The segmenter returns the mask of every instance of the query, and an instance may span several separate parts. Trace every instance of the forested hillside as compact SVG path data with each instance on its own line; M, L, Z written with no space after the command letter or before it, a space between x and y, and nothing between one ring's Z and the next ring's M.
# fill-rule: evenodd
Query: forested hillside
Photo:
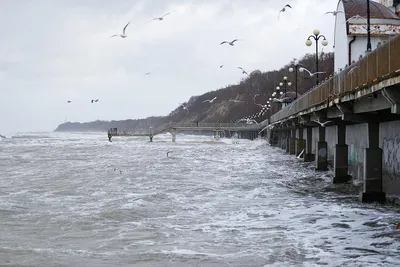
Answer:
M88 131L106 131L110 128L115 127L122 131L145 131L151 127L158 127L165 123L174 122L234 122L240 119L260 112L261 107L255 104L253 99L256 94L255 102L259 104L264 104L270 98L276 87L282 80L283 76L287 76L289 80L293 83L291 87L294 91L294 73L288 71L289 67L293 64L294 60L278 70L263 72L256 70L251 73L237 84L233 84L217 90L211 91L199 96L192 96L188 101L165 116L153 117L135 120L107 121L98 120L93 122L79 123L66 122L58 126L55 131L81 132ZM327 72L319 75L320 82L331 75L333 71L333 61L334 57L333 53L322 53L319 57L319 71ZM310 77L309 73L298 73L298 93L302 94L311 88L315 85L315 77ZM298 61L311 71L315 71L315 54L307 54ZM280 109L280 103L273 103L269 111L262 116L258 117L257 121L264 120ZM210 104L203 103L204 100L213 98L216 97L216 100ZM238 100L243 102L234 102L229 100ZM185 105L187 109L183 109Z

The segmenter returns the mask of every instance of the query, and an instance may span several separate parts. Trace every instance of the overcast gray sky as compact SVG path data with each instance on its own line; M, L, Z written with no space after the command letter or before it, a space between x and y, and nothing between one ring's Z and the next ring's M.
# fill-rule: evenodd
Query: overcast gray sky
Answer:
M293 8L282 14L278 21L278 12L286 2L278 0L107 0L0 0L0 78L1 86L0 109L0 133L14 131L51 131L64 121L84 121L141 118L154 115L165 115L193 95L198 95L239 81L243 76L236 66L241 66L249 72L255 69L265 71L279 68L293 59L315 51L315 46L307 47L304 40L318 27L330 43L323 51L333 51L334 16L323 14L336 9L337 0L293 0L287 1ZM115 33L120 33L125 24L131 21L127 29L127 39L109 37ZM230 40L240 38L234 47L218 44L224 40ZM146 22L167 12L172 12L162 21ZM97 98L99 102L91 105L90 100ZM147 76L143 75L147 72L152 72ZM223 63L225 68L218 68Z

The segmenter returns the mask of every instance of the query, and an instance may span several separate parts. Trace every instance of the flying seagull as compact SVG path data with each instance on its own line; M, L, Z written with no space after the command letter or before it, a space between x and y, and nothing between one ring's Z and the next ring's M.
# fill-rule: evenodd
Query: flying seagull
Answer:
M119 168L114 168L114 172L117 171L119 171L120 174L122 174L122 170L118 169Z
M357 67L358 69L358 65L355 66L349 70L350 71L346 74L348 75L353 72Z
M287 7L292 8L289 4L287 4L279 11L278 18L279 20L279 16L281 12L285 12Z
M244 103L244 101L238 100L229 100L229 101L237 103Z
M327 124L331 122L332 121L326 121L322 123L319 121L319 118L318 121L314 120L312 121L315 122L321 125L321 127L325 127L326 125Z
M70 99L69 101L68 99L67 103L71 103Z
M111 38L116 36L120 36L122 38L126 38L127 36L125 32L127 27L130 23L131 22L128 22L123 29L123 33L119 35L120 34L115 34L110 37Z
M162 19L163 21L164 17L168 15L169 14L171 13L169 12L163 15L164 16L154 18L152 21L157 20L161 21Z
M174 152L172 151L168 151L167 153L167 157L169 157L169 153Z
M241 67L237 67L242 70L242 74L249 74Z
M225 65L220 65L220 69L221 68Z
M146 74L145 72L145 75L149 75L150 73L151 72L147 72Z
M216 99L218 98L216 97L214 97L214 98L210 100L211 99L208 99L204 101L203 102L203 103L207 102L211 103Z
M238 42L238 39L235 39L230 42L226 41L221 42L220 45L227 43L232 46L234 46L234 44L237 40Z
M339 13L344 13L341 11L329 11L331 12L326 12L325 15L328 14L333 14L331 15L335 16Z
M98 102L99 100L98 99L94 100L92 98L91 103Z
M327 72L317 72L311 73L308 69L304 68L303 69L303 70L309 73L310 77L312 77L316 74L325 73Z

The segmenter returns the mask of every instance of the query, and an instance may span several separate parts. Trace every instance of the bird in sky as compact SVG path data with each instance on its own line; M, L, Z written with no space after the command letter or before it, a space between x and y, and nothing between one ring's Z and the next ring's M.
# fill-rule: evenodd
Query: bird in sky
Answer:
M98 99L94 100L92 98L91 103L98 102L99 100Z
M322 126L320 127L325 127L326 125L327 124L331 122L332 121L327 121L323 122L323 123L319 121L319 118L316 122L316 120L313 120L313 122L318 123L320 125Z
M150 72L146 72L148 73L145 73L145 75L150 75Z
M240 103L244 103L244 101L238 100L228 100L231 102Z
M220 69L221 68L225 65L220 65Z
M282 13L285 12L287 7L289 8L293 8L288 4L287 4L279 11L278 18L279 20L279 16L281 12Z
M326 12L325 15L328 14L333 14L331 15L335 16L339 13L344 13L341 11L328 11L330 12Z
M69 101L68 99L67 103L71 103L70 99Z
M313 73L311 72L307 69L303 67L303 69L302 67L303 71L305 71L309 73L310 77L312 77L316 74L319 74L322 73L320 74L325 73L327 72L315 72Z
M207 102L211 103L216 99L218 98L216 97L212 98L214 99L208 99L203 101L203 103Z
M242 74L249 74L241 67L237 67L242 70Z
M123 29L123 30L122 34L115 34L110 37L111 38L118 36L122 37L120 38L125 38L127 37L126 33L126 29L130 23L131 22L128 22Z
M228 44L231 46L234 46L234 44L237 40L238 42L238 39L235 39L230 42L226 41L221 42L220 45L227 43Z
M150 21L150 22L156 20L161 21L165 19L163 18L171 13L169 12L160 17L157 17Z

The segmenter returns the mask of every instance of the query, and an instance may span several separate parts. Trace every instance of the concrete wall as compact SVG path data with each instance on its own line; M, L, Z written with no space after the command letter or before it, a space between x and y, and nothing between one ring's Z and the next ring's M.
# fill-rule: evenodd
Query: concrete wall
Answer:
M395 193L400 194L400 121L394 121L390 122L380 123L380 146L383 150L383 188L385 192L391 194Z
M328 162L332 167L334 163L334 148L337 143L337 126L329 126L331 127L326 127L326 138L328 145L327 151Z

